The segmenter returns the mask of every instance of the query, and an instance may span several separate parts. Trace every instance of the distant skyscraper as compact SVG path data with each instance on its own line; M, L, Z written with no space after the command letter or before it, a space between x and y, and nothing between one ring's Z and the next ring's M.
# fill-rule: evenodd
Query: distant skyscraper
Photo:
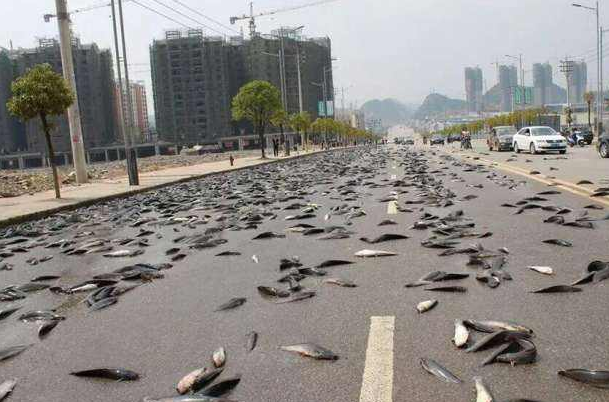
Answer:
M537 63L533 65L533 84L534 88L533 99L534 106L543 106L554 102L553 99L554 97L553 92L554 88L553 83L552 66L548 63L541 64Z
M586 91L587 85L587 67L586 63L582 61L583 62L573 62L573 71L569 78L568 83L569 89L568 93L570 103L584 103L583 96Z
M467 67L465 70L465 83L466 99L468 106L468 112L478 112L482 111L483 105L483 77L482 70L478 67L473 68Z
M150 132L148 117L148 112L146 96L146 91L144 82L135 82L130 84L133 113L132 121L136 131L135 135L138 142L145 142L150 140L149 136ZM117 119L122 120L124 115L126 115L128 106L126 93L123 93L122 111L119 105L120 88L117 82L115 85L115 108L117 116ZM127 124L130 122L124 122Z
M514 106L512 93L518 82L517 78L517 71L516 67L512 65L508 66L504 65L500 65L498 69L498 78L499 84L501 91L501 111L506 112L512 111Z

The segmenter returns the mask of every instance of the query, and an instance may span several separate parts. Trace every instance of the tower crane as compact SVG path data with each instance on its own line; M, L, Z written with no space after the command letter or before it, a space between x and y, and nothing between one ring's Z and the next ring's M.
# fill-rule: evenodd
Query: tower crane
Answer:
M90 11L96 9L107 7L108 7L112 4L111 3L107 3L105 4L101 4L93 5L72 10L67 13L70 15L78 13ZM42 17L44 17L45 22L50 22L51 18L55 18L57 16L54 14L46 14ZM128 2L132 0L124 0L124 2Z
M236 16L230 17L230 23L234 25L237 21L250 19L249 20L250 37L253 38L256 33L256 28L255 19L259 17L274 15L280 13L297 10L310 7L338 1L339 0L320 0L316 1L294 6L285 8L277 9L265 12L254 14L253 2L250 2L250 10L249 15L244 14L240 16Z

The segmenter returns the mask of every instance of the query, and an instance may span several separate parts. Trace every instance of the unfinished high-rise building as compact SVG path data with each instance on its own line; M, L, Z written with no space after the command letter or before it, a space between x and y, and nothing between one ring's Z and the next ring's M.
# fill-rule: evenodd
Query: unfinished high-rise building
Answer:
M498 80L501 93L501 100L500 104L502 112L509 112L514 110L514 98L513 94L518 81L517 70L515 66L511 65L500 65L498 68Z
M542 106L553 103L555 97L554 94L554 90L552 70L552 66L548 63L541 64L540 62L533 65L533 102L535 106Z
M482 70L478 67L473 68L467 67L465 70L465 85L466 99L468 107L468 111L478 113L482 111L483 107L483 77Z
M25 150L27 145L24 127L22 123L15 117L10 114L6 106L7 101L11 98L11 84L15 77L15 65L11 57L11 53L9 50L0 48L0 154L7 154Z
M318 116L319 102L323 100L322 89L312 83L324 84L324 67L326 67L326 97L330 102L334 99L331 67L331 48L329 39L306 39L299 36L287 34L288 30L282 30L283 40L276 35L257 35L249 41L239 37L225 38L204 36L200 30L167 31L164 39L153 41L150 50L156 129L161 140L189 145L217 142L222 137L251 132L251 127L245 122L236 123L232 120L231 105L232 99L243 85L252 80L266 80L281 89L279 53L283 43L285 73L285 105L288 113L297 113L300 109L300 93L302 90L302 110L310 113L314 119ZM298 77L298 59L300 59L300 88Z
M116 119L114 109L114 79L112 65L112 57L109 50L101 50L94 44L81 44L78 39L73 39L72 46L76 83L81 119L84 144L86 148L98 147L112 143L116 140ZM37 65L47 63L58 73L62 74L62 66L60 48L58 41L51 39L41 39L38 48L16 51L13 55L16 76L24 75L27 70ZM55 127L52 136L53 145L57 151L67 151L71 150L68 120L66 115L52 119ZM24 125L27 142L27 150L31 152L46 152L46 147L40 124L35 118Z
M569 74L568 83L568 100L570 104L584 103L584 94L587 88L587 64L583 61L579 62L573 62L573 71Z

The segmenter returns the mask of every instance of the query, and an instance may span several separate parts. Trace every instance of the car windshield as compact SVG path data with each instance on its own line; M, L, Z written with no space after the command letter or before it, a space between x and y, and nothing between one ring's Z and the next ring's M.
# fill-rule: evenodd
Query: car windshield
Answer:
M552 128L548 127L535 127L530 129L531 135L534 136L541 136L556 135L556 133Z
M514 128L506 127L502 128L497 128L496 131L497 135L500 136L513 135L516 131Z

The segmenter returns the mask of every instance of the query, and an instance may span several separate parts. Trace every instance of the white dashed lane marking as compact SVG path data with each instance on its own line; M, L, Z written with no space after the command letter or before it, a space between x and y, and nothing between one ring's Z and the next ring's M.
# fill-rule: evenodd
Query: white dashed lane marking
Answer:
M393 345L394 337L395 317L391 316L383 317L371 317L370 327L362 385L359 402L392 402L393 380Z

